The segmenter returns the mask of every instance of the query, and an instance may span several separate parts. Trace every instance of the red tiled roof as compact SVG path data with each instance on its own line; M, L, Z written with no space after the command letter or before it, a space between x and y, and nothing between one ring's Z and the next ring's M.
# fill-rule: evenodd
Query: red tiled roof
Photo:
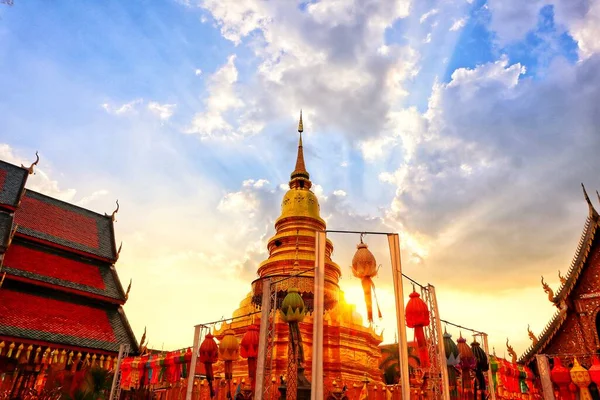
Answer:
M112 222L110 218L59 200L32 191L26 190L19 207L15 213L15 222L18 226L19 233L59 245L102 257L113 261L116 257L114 245L114 234L112 228Z
M111 351L118 351L120 343L126 343L137 347L117 309L111 308L103 308L82 303L72 302L65 299L58 299L36 294L23 292L2 287L0 291L0 335L53 342L68 345Z
M0 205L5 205L13 208L17 206L18 202L23 190L28 174L27 170L5 162L0 160Z
M4 266L25 271L44 276L52 277L99 289L105 289L106 287L98 266L78 261L68 258L20 245L15 243L9 247L5 255L4 262Z

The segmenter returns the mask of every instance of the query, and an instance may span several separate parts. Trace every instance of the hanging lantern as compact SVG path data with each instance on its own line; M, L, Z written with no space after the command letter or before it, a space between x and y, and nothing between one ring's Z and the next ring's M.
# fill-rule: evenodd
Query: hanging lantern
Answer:
M590 367L588 371L591 379L599 388L600 386L600 359L599 361L597 354L593 359L593 363L591 367Z
M458 375L458 371L456 367L460 361L460 357L457 345L452 339L452 336L445 330L443 336L443 340L446 359L446 363L448 371L450 394L450 399L458 399L459 395L457 383Z
M243 358L247 358L248 362L248 371L253 389L256 377L256 369L258 353L259 339L259 327L253 324L249 326L240 343L240 353Z
M476 379L477 386L476 390L481 391L481 398L484 399L485 397L484 393L486 390L486 384L484 374L485 371L486 373L489 369L489 364L487 356L484 351L475 339L471 345L472 351L476 361L475 375Z
M471 348L461 334L457 342L457 346L459 351L460 359L459 367L462 372L462 386L463 396L466 396L466 398L472 398L473 389L471 380L470 375L470 370L475 369L476 365L476 360L474 356Z
M426 340L423 327L430 325L430 314L427 305L420 297L419 293L413 290L413 292L409 295L410 299L407 304L406 309L406 323L408 328L414 328L415 337L418 345L420 362L422 367L426 368L429 367L429 358Z
M571 382L571 378L569 370L563 366L561 361L559 357L554 357L554 366L551 372L551 378L552 382L556 384L559 388L561 400L573 400L572 394L569 389L569 386Z
M368 246L362 241L362 235L360 243L357 246L357 250L352 260L352 269L353 275L361 280L366 304L368 320L371 324L373 322L372 299L372 289L374 292L374 284L372 280L373 277L377 276L378 270L375 258L372 253L368 250ZM377 305L379 319L383 318L378 305L378 304Z
M239 356L239 344L233 330L230 329L225 331L222 339L219 344L219 355L221 360L224 361L224 366L225 378L228 383L228 398L231 398L231 380L233 377L233 362L238 360Z
M304 362L304 356L301 333L298 323L302 322L306 314L306 308L303 300L296 288L290 288L282 303L280 312L283 320L288 324L289 328L288 356L287 385L286 395L288 399L292 398L295 399L297 395L297 384L298 378L297 367Z
M205 365L206 378L209 383L210 393L210 397L213 398L215 394L212 383L214 376L212 365L218 361L218 347L216 343L212 334L208 333L202 343L199 350L199 361Z
M304 360L299 327L299 323L302 322L306 314L306 310L303 299L298 292L298 289L294 288L290 288L282 303L280 312L283 320L289 325L290 331L290 343L297 348L300 356L298 360L302 361Z
M580 399L592 399L591 394L588 387L592 381L589 372L585 368L581 366L576 358L574 358L574 364L570 371L570 376L572 381L579 389L580 395Z

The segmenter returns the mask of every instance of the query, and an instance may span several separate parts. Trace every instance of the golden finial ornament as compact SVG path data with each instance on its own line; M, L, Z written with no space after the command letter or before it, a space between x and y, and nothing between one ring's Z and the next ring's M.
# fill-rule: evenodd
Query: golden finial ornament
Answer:
M120 253L122 249L123 242L121 242L117 251L116 258L116 260L118 260L120 256Z
M144 331L142 337L140 341L140 346L141 348L144 344L145 343L147 330L145 326Z
M36 152L36 161L31 164L29 168L25 167L22 163L21 166L21 168L23 168L27 170L30 175L34 173L34 167L39 163L40 159L37 150Z
M118 199L116 201L116 208L112 213L110 216L112 222L116 222L116 215L118 212L120 207ZM105 213L105 216L107 216L109 215Z
M41 363L44 364L48 362L48 358L51 350L48 346L44 352L42 356L42 358Z
M5 279L6 273L5 271L2 275L2 277L0 279L0 288L1 288Z
M298 132L302 133L303 131L303 126L302 113L302 109L300 112L300 115L298 127Z
M517 361L517 355L512 346L510 346L508 337L506 343L508 353L511 357L512 359L512 363L516 363Z
M41 351L41 346L38 346L36 349L34 361L35 364L39 363L40 359L39 361L39 355Z
M15 348L15 344L13 341L9 346L7 356L7 358L10 358L12 355L13 349Z
M538 341L538 339L532 331L531 331L529 323L527 329L528 331L528 335L534 346L537 345Z
M26 359L29 360L32 350L33 350L33 346L31 345L29 345L26 351Z
M90 353L87 353L85 358L84 365L90 365Z
M541 281L544 292L547 293L549 301L553 303L554 303L554 293L552 289L550 287L544 280L543 276L542 275Z
M15 356L15 360L16 359L18 360L24 348L24 346L22 343L18 346L17 351Z
M104 368L104 362L105 358L104 355L102 355L100 356L100 360L99 364L100 368Z
M97 355L96 354L92 354L94 355L91 358L91 365L93 368L96 364Z
M18 228L18 224L14 224L13 228L12 229L8 238L8 241L6 247L8 248L11 244L14 237L16 233Z
M66 350L63 349L60 354L59 363L61 364L65 363L66 355Z
M58 356L59 352L58 349L54 349L51 353L51 354L52 363L57 363L58 361Z
M5 342L3 341L1 342L0 343L0 355L2 355L2 353L5 347Z
M132 284L132 280L131 278L125 294L125 300L128 300L128 298L131 288Z
M582 182L581 184L586 202L587 202L590 212L590 213L595 214L597 214L595 209L588 195L584 185Z
M567 279L561 275L560 269L558 272L558 276L561 283L561 285L567 284L566 283Z
M73 361L74 352L72 351L68 354L67 365L71 365Z

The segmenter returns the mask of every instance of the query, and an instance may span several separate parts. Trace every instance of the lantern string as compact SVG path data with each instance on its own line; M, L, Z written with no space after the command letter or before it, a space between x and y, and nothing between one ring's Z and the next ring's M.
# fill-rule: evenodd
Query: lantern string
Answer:
M446 324L446 325L450 325L460 329L464 329L472 332L475 334L481 335L486 333L477 330L462 326L448 321L440 318L440 321Z

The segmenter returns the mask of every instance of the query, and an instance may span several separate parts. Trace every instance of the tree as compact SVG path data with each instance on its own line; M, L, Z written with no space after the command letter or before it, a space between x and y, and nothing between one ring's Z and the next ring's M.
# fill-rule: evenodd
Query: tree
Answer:
M392 344L394 345L382 347L381 351L384 358L379 367L383 372L384 380L386 384L398 384L400 376L399 357L399 343ZM409 374L414 373L415 369L420 368L420 360L416 352L416 348L413 346L407 346L409 366L408 364Z

